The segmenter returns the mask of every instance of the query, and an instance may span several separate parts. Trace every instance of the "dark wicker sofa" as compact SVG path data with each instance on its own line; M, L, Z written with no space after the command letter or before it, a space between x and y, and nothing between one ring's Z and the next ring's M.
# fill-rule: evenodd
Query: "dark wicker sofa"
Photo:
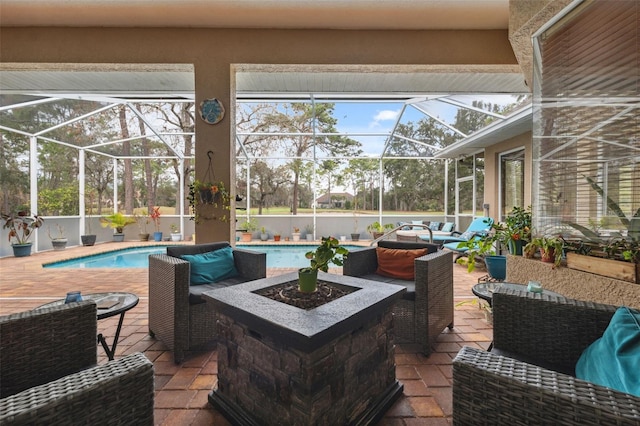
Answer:
M96 332L97 328L96 306L94 302L87 301L17 313L0 317L0 425L69 425L74 424L153 425L154 391L153 364L141 353L127 355L97 366Z
M167 247L167 255L149 255L149 330L151 335L163 341L173 351L175 363L179 363L185 358L185 351L196 350L215 339L215 316L213 311L201 297L202 292L266 277L266 254L237 248L233 249L234 264L241 275L212 284L190 286L190 263L180 258L181 255L205 253L231 246L226 242Z
M394 306L394 326L397 343L419 343L424 354L428 356L432 351L432 346L440 333L447 327L453 328L453 265L451 252L438 250L438 245L430 243L383 240L378 242L378 247L405 249L428 248L428 254L415 259L415 281L400 280L376 274L378 266L376 247L372 247L351 251L344 261L343 274L393 284L405 286L408 290Z
M453 424L458 425L484 424L491 425L640 425L640 398L575 378L574 371L577 360L585 349L604 333L617 307L515 290L499 289L493 295L493 323L494 342L491 352L465 346L453 361Z

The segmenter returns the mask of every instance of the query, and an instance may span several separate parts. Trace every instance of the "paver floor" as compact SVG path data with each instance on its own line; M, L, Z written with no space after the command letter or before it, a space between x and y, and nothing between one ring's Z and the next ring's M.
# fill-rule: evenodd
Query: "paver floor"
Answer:
M123 291L135 293L141 298L139 304L126 314L115 357L139 351L143 352L155 365L155 425L229 425L222 415L208 404L207 396L217 381L217 354L215 350L193 353L180 366L174 363L172 354L162 343L148 336L148 269L44 269L41 264L127 247L156 244L132 242L104 243L89 247L72 247L62 251L49 251L37 253L25 258L0 258L0 315L24 311L64 297L68 291L78 290L84 293ZM452 360L463 345L487 349L492 339L492 330L470 289L485 272L479 271L469 274L464 266L454 265L455 325L453 330L445 330L440 336L432 354L427 358L413 345L398 345L396 349L397 378L404 384L404 394L386 414L379 425L451 425L452 405ZM98 327L111 343L117 324L117 317L99 321ZM103 349L97 345L99 363L108 362ZM269 276L291 271L291 269L269 269ZM341 273L339 268L330 272Z

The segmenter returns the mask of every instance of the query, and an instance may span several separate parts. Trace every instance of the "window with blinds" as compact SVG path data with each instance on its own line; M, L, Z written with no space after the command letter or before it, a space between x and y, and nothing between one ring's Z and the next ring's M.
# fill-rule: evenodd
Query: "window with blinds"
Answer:
M586 1L537 38L536 73L534 92L534 131L533 222L535 235L559 234L584 236L578 229L582 226L605 235L617 232L627 235L631 220L636 214L640 222L640 29L640 1Z

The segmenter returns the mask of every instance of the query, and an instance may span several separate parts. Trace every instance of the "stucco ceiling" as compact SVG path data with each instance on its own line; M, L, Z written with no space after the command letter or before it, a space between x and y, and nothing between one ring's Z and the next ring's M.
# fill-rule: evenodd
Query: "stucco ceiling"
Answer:
M387 29L504 29L508 28L509 0L1 0L0 5L0 26L105 26L166 27L275 28Z

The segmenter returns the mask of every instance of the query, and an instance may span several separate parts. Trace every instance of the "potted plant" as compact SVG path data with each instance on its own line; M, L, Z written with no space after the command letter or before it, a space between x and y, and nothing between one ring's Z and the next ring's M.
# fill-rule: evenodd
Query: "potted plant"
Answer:
M179 227L175 224L171 224L170 226L171 230L171 240L174 241L180 241L182 238Z
M367 226L367 232L368 232L373 235L372 236L374 240L375 239L379 238L383 235L388 231L392 230L394 227L394 225L389 223L383 225L379 222L377 221Z
M533 238L524 248L524 252L530 252L536 248L540 251L541 259L543 262L550 263L554 263L554 266L559 266L562 258L563 253L564 241L559 237L547 236Z
M56 224L57 232L54 236L51 233L51 229L49 226L47 232L49 237L52 243L53 249L56 251L60 251L65 249L67 244L68 240L64 234L64 228L60 224Z
M292 239L295 243L296 242L300 240L300 229L297 227L293 227Z
M8 237L13 249L15 257L19 257L30 256L32 244L29 240L34 230L42 226L44 219L36 215L30 216L26 213L12 214L3 214L1 215L4 222L3 229L8 229L9 231Z
M279 241L281 240L281 235L279 231L275 231L274 236L274 241L278 242Z
M241 242L250 242L252 238L253 232L258 229L258 225L255 218L248 218L241 224L240 228L242 232L241 237Z
M189 191L187 197L190 209L193 215L191 218L198 224L201 218L225 221L229 219L226 214L220 215L213 213L208 213L204 214L200 211L202 206L209 205L215 208L221 208L225 210L229 210L231 200L229 191L227 190L223 181L212 182L208 181L203 182L196 179L189 186Z
M134 217L138 226L139 230L139 232L138 236L140 241L148 241L149 237L149 234L147 230L147 224L148 226L150 220L148 216L147 215L143 215L135 214Z
M321 243L314 251L310 251L305 254L305 257L310 260L310 266L299 269L299 290L304 293L311 293L316 291L317 287L317 274L319 270L327 273L330 262L341 267L343 264L343 258L348 255L348 250L340 245L339 241L333 237L322 237Z
M492 224L492 228L495 232L495 240L500 242L508 247L509 252L513 255L522 255L524 246L531 240L531 222L532 220L531 207L527 207L526 209L514 206L511 212L505 219L504 223L496 223Z
M268 239L268 234L265 227L263 226L261 227L260 240L263 241L267 241Z
M469 248L465 253L467 257L467 268L469 273L475 271L476 256L480 256L483 260L490 276L496 280L501 281L506 278L506 256L502 255L497 255L495 249L495 243L498 238L495 233L474 239L459 243L457 248Z
M136 222L134 218L124 216L121 212L117 212L110 215L104 216L99 219L103 227L109 227L115 230L114 235L114 241L119 242L124 241L124 228L127 226Z
M308 224L305 226L306 240L309 241L313 241L313 234L314 228L312 224Z
M80 236L81 240L83 246L92 246L95 244L97 236L92 232L92 220L91 216L93 215L94 191L89 191L88 198L89 196L88 209L88 213L89 217L87 219L85 216L85 228L86 234Z
M160 207L157 206L152 208L150 213L149 216L154 223L155 228L154 237L154 241L158 242L163 240L162 239L162 233L160 230L160 215L161 217Z

